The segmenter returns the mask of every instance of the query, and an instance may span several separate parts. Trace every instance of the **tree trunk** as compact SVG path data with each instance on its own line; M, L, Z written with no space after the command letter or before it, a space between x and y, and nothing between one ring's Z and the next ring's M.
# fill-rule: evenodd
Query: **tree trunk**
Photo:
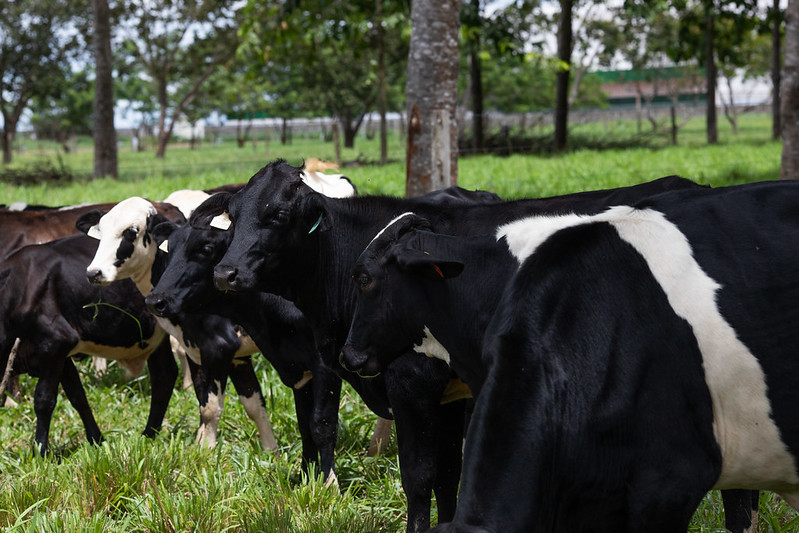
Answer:
M111 37L111 30L108 4L107 0L92 0L94 27L93 43L94 49L96 74L94 104L94 177L112 176L118 178L117 134L114 126L113 63L110 41Z
M409 120L406 153L406 195L411 197L457 184L457 157L458 153L456 109L458 62L458 35L460 24L460 2L456 0L415 0L412 4L411 20L412 26L406 81L406 103Z
M716 90L717 72L715 60L714 34L715 34L714 24L713 1L706 2L705 51L706 73L706 120L707 140L708 144L716 144L718 140L717 118L716 105Z
M783 179L799 179L799 0L789 0L785 15L786 26L785 33L785 51L781 89L781 118L783 143L781 177Z
M8 119L3 119L5 120L3 129L0 136L1 138L3 154L3 163L4 165L12 163L12 154L13 128L9 123Z
M385 64L384 57L385 53L384 46L384 34L382 12L382 0L376 0L376 10L378 45L378 70L379 98L378 103L380 119L380 131L379 135L380 143L380 164L384 165L388 163L387 148L387 123L386 119L387 107L387 92L385 76Z
M344 147L352 149L354 146L355 137L357 133L357 129L353 127L352 118L349 112L346 112L344 117L340 121L342 125L344 141Z
M472 140L472 148L476 153L480 153L484 148L484 133L483 116L484 112L483 103L484 99L483 95L481 61L480 60L480 33L479 29L480 19L480 0L471 0L474 20L469 22L475 27L475 32L473 36L469 41L470 65L470 85L472 101L471 104L473 114L472 121L472 127L473 131Z
M771 70L773 90L772 101L772 115L773 119L772 128L772 136L775 140L779 138L781 134L780 107L780 101L781 67L780 63L781 59L781 33L780 0L774 0L772 11L772 65Z
M562 151L566 148L567 142L568 116L568 98L572 45L572 18L573 0L559 0L561 9L558 32L558 58L561 63L557 75L555 122L555 127L553 149L556 153Z

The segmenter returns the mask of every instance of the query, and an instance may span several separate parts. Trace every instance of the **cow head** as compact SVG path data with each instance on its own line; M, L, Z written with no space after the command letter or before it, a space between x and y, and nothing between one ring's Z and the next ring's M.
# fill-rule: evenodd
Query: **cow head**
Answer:
M104 285L123 278L138 278L149 274L156 254L156 248L150 233L154 226L165 219L150 202L138 197L133 197L120 202L105 214L97 210L86 213L78 219L76 226L79 230L100 241L94 258L87 269L87 277L91 283Z
M425 311L419 308L436 299L436 293L446 289L444 281L461 273L464 264L427 251L422 239L426 235L431 235L427 221L411 213L407 213L396 219L377 235L360 256L353 270L353 278L358 290L356 309L348 338L339 360L345 368L366 377L380 374L389 363L402 354L422 345L425 338Z
M238 291L257 290L280 293L283 288L270 285L270 278L277 277L283 279L294 276L302 266L303 256L312 249L317 236L330 229L323 196L304 183L301 168L294 167L282 161L275 161L260 170L243 189L230 198L227 214L232 225L233 237L226 253L214 270L214 279L218 289Z
M213 269L224 254L232 237L232 231L220 229L209 225L216 215L208 215L215 210L225 209L227 194L218 194L205 202L190 218L189 224L178 226L167 222L158 225L154 231L154 237L159 246L168 252L169 261L158 282L145 300L151 312L159 316L173 316L183 311L190 311L198 308L214 297L217 293L213 283Z

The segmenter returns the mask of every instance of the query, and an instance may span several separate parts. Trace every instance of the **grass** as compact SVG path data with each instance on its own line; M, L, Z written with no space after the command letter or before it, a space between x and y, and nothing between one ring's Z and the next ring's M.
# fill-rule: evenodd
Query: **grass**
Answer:
M33 457L34 412L32 407L33 379L22 376L23 399L18 407L0 409L0 528L6 531L151 532L172 531L301 532L404 531L404 502L394 441L385 456L369 459L365 454L375 419L349 387L344 387L340 416L340 437L335 454L340 487L325 487L316 477L304 478L300 466L300 448L292 397L265 360L255 358L280 450L276 455L260 451L256 431L230 388L217 448L208 451L194 444L198 408L193 392L176 389L161 433L154 441L140 437L149 407L149 380L144 376L128 381L114 363L101 379L88 373L88 362L79 364L89 400L106 440L102 446L86 446L82 424L75 410L61 396L51 428L52 455L44 460ZM703 122L695 118L680 133L680 144L672 148L663 137L653 137L648 147L600 150L575 149L563 155L470 156L459 159L459 185L493 191L507 198L550 195L636 183L675 173L715 187L779 177L781 144L770 140L770 120L764 115L744 116L737 137L720 121L720 144L705 147ZM155 159L152 151L133 153L126 144L120 150L120 180L79 178L68 184L41 183L19 187L0 181L0 204L15 201L53 205L120 200L135 194L159 200L178 188L205 188L246 180L268 161L281 156L296 164L304 158L333 159L333 145L295 136L293 144L283 147L274 142L238 149L231 140L190 150L184 145L171 145L164 160ZM389 155L393 162L386 166L348 165L343 170L363 193L404 194L404 147L400 136L391 135ZM16 155L11 169L23 170L46 161L79 176L92 173L91 139L79 139L77 153L62 155L59 164L54 143L25 141L26 151ZM799 532L799 518L777 495L761 495L759 532ZM710 492L697 510L691 525L691 533L724 531L719 492ZM574 136L627 138L637 134L633 123L610 123L574 127ZM371 161L378 152L376 139L357 138L355 149L343 152L344 161Z

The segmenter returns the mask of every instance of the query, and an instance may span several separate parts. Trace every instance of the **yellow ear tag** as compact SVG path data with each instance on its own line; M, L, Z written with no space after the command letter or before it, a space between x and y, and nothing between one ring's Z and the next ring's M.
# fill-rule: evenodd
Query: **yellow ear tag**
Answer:
M219 215L218 215L212 219L210 223L210 227L222 230L228 230L231 225L231 221L227 212L225 212Z

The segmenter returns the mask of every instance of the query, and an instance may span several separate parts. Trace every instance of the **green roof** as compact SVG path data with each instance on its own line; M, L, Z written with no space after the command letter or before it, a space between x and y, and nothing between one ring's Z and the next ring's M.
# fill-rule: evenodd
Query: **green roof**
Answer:
M676 67L650 68L631 70L618 70L598 71L591 73L596 76L604 83L623 83L643 81L651 81L655 79L676 79L697 76L704 76L704 68L674 66Z

